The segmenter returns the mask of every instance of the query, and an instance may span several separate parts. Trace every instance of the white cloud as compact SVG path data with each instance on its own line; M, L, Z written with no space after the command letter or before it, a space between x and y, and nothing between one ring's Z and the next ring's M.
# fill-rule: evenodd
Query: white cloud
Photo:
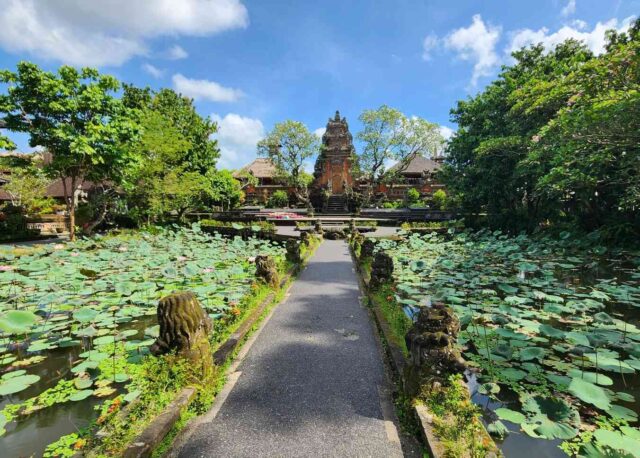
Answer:
M68 64L98 66L108 65L119 66L134 56L148 54L148 40L155 37L170 35L204 36L248 25L248 14L244 5L238 0L108 0L93 1L79 0L49 1L25 0L0 0L0 47L17 54L27 53L44 58L56 60Z
M181 74L175 74L172 78L175 90L180 93L196 100L208 100L216 102L233 102L244 96L244 93L238 89L225 87L213 81L205 80L191 79L186 77Z
M491 75L495 67L499 64L500 60L495 50L496 46L501 34L501 28L492 26L484 22L479 14L472 17L472 24L468 27L455 30L445 37L444 42L446 47L457 52L459 58L474 62L474 66L471 83L474 87L480 77Z
M164 70L158 68L148 63L143 63L142 68L145 72L149 74L155 78L161 78L164 74Z
M173 46L167 50L167 58L168 58L172 60L176 60L183 59L188 57L188 55L187 51L182 48L182 47L178 45Z
M446 126L441 125L439 130L440 130L441 135L443 136L445 140L449 140L453 135L455 132L454 130Z
M561 13L562 16L565 17L569 16L575 13L576 9L576 0L568 0L567 4L562 8Z
M221 151L221 156L219 166L222 168L239 168L251 162L256 156L256 144L265 136L265 130L262 122L258 119L244 117L234 113L230 113L223 117L216 114L212 115L212 119L218 124L218 132L214 137L218 139L219 144Z
M600 54L605 50L606 38L606 30L615 29L620 32L627 30L634 18L629 17L620 22L616 19L611 19L603 23L599 21L591 31L587 30L586 22L582 21L573 24L574 26L565 25L557 31L552 33L546 28L542 28L538 30L526 29L522 29L512 33L510 43L505 52L509 54L525 46L542 43L547 50L551 50L557 45L571 38L584 42L593 53Z
M325 127L321 127L316 129L312 132L319 138L323 138L322 137L326 131L326 129Z
M431 53L437 46L439 42L438 38L435 34L431 33L424 38L423 43L423 50L422 59L426 61L431 60Z

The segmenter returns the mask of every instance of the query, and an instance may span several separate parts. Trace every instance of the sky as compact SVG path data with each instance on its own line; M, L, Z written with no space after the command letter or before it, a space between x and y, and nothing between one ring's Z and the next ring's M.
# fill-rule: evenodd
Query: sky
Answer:
M338 110L347 118L354 137L360 127L357 118L364 109L374 109L384 104L441 125L444 136L450 136L455 129L448 116L456 101L476 94L498 74L501 65L510 63L510 51L536 42L549 48L569 37L583 39L596 54L602 51L606 29L624 30L640 12L639 0L381 0L0 0L0 69L14 69L18 61L29 60L52 72L63 64L94 67L125 82L154 88L169 87L194 99L198 112L215 120L220 128L216 136L222 151L219 167L238 168L252 161L256 155L255 144L279 122L288 119L301 121L320 136L328 119ZM23 152L30 150L26 136L9 134Z

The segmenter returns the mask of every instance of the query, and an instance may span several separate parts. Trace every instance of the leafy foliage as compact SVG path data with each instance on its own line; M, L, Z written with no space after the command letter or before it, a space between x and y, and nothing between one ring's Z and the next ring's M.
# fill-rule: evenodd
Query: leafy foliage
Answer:
M627 33L609 32L605 54L594 56L584 44L569 40L547 53L541 44L514 52L515 64L504 68L498 79L475 97L461 102L452 111L452 119L460 127L448 146L448 157L442 175L450 191L454 192L466 211L487 212L491 226L512 230L534 229L543 225L567 226L576 223L586 231L601 229L615 240L639 236L640 175L638 139L640 112L640 21L636 20Z
M131 159L130 151L124 146L135 137L137 125L132 119L130 111L113 94L121 86L113 76L100 75L97 70L89 68L77 69L63 65L56 74L41 70L37 65L27 62L19 62L16 72L0 71L0 82L8 85L8 92L0 96L0 113L4 115L2 120L8 130L29 133L31 146L41 146L51 153L51 162L47 164L46 170L52 177L68 179L65 183L65 196L72 226L71 239L75 234L75 210L77 203L77 189L85 179L96 182L111 181L117 183Z

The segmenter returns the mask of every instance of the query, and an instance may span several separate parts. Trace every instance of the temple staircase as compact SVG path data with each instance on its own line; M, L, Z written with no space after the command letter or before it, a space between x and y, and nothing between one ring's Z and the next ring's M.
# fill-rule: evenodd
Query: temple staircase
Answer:
M329 197L327 204L327 208L326 213L333 214L337 214L348 213L347 205L347 201L344 195L334 194Z

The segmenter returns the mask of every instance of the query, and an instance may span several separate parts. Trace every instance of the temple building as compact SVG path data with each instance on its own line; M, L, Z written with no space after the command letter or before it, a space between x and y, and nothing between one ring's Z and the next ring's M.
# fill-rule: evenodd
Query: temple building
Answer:
M347 209L347 192L352 189L356 190L364 184L355 180L352 171L357 160L356 151L346 118L336 111L335 116L329 119L322 139L320 151L314 167L314 178L310 191L311 200L316 209L331 212L341 212ZM408 190L414 188L418 190L423 197L429 197L436 191L445 187L435 179L435 174L441 165L442 157L433 160L416 153L401 164L394 165L391 170L396 172L394 181L380 186L374 191L378 194L384 194L388 200L395 201L404 199ZM237 171L234 176L242 182L242 176L248 173L254 175L258 180L258 185L245 187L246 199L247 204L264 204L275 190L285 190L292 192L278 180L275 166L266 158L259 158Z
M244 188L246 204L264 204L275 191L284 190L289 193L293 191L278 179L275 165L267 158L257 158L251 163L234 172L233 176L243 184ZM246 183L245 177L248 173L256 178L257 183L255 185Z

